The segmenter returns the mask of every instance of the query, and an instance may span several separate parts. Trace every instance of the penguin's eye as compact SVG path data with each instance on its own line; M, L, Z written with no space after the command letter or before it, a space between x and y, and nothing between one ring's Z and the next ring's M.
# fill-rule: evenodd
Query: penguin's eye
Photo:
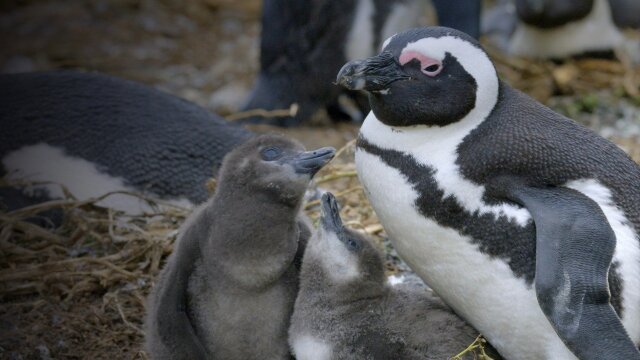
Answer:
M429 65L422 69L422 71L425 75L433 77L440 73L442 69L442 65L438 63L434 63Z
M263 160L268 161L272 161L277 159L281 157L282 153L281 149L277 147L268 147L270 148L266 148L261 151L261 156Z
M354 251L358 250L360 247L358 242L350 238L346 240L346 244L347 246L350 250Z

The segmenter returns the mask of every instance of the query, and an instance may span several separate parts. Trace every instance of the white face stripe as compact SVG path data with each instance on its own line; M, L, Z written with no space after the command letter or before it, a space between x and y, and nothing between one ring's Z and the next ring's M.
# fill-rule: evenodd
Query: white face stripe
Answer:
M414 51L422 54L428 57L442 61L448 53L455 57L465 70L473 77L477 84L476 99L476 107L467 117L479 118L484 119L492 110L497 100L499 85L497 74L492 62L483 50L460 38L453 36L447 36L438 38L424 38L417 41L407 44L401 53L408 51Z
M390 42L397 34L394 34L386 39L383 43L381 47L381 53L387 47Z

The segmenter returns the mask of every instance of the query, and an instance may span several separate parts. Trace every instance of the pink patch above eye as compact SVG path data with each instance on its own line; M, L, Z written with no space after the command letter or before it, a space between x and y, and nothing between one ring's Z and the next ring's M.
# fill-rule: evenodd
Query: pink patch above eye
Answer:
M438 74L442 69L442 65L440 61L429 57L415 51L405 51L400 55L399 60L400 64L403 65L415 59L419 61L421 65L420 68L423 73L429 76L434 76ZM431 67L437 70L431 71L425 70ZM437 67L432 66L437 64Z

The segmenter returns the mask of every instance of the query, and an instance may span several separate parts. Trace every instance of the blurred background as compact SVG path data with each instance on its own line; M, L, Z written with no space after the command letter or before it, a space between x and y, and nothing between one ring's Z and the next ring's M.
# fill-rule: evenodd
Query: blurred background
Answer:
M226 116L239 110L247 100L259 70L261 0L196 0L185 2L166 0L153 0L51 1L2 1L0 20L0 71L5 73L63 69L77 69L102 72L152 85ZM633 60L640 60L640 50L631 48L630 53L608 59L600 57L563 58L559 61L514 56L505 51L517 21L514 3L507 1L485 1L482 14L484 35L483 43L490 52L503 79L553 108L601 132L607 137L623 138L625 143L632 137L640 136L640 121L637 109L640 96L638 66ZM435 24L437 16L432 7L427 6L419 24ZM336 145L354 136L350 128L339 126L349 135L345 137L329 130L327 136L338 138ZM640 32L628 28L623 30L629 39L640 41ZM304 134L303 128L291 132ZM319 123L330 123L321 117Z
M193 102L211 111L233 120L245 118L243 110L259 72L262 0L76 0L5 0L0 3L0 73L14 73L61 69L97 71L147 84ZM49 232L23 221L13 220L1 213L0 248L0 359L93 358L147 358L140 349L145 297L162 262L171 251L177 228L189 211L177 209L136 217L128 217L84 203L70 208L70 214L64 228ZM625 42L603 51L540 58L516 51L510 43L519 24L515 2L495 0L482 3L481 41L492 57L502 78L545 104L587 126L619 145L636 160L640 160L640 33L630 25L621 30ZM360 192L352 162L352 142L360 125L357 116L337 121L326 111L320 111L297 126L279 127L262 124L248 124L249 128L257 132L278 131L298 139L310 148L329 145L343 149L337 161L318 175L317 183L341 195L345 204L343 212L351 224L375 236L387 251L389 275L408 272L389 246L384 233ZM421 25L433 24L438 20L433 8L428 3L418 20ZM312 218L317 218L312 202L307 208Z

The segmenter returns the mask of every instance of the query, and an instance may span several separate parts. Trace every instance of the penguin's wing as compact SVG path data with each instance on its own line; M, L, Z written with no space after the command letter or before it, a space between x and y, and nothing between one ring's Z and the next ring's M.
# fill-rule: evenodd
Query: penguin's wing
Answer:
M616 237L599 205L591 199L578 191L563 187L529 187L522 179L513 177L500 177L489 183L487 189L490 194L505 198L524 206L531 213L536 229L536 255L535 288L539 304L556 332L570 350L581 359L640 359L640 353L629 337L610 303L610 295L607 277L616 244Z
M163 345L169 349L173 358L180 359L207 359L206 351L196 334L188 314L188 300L187 295L189 279L193 270L193 266L187 266L194 263L197 256L198 247L196 242L181 243L176 250L178 254L176 261L172 264L163 278L160 289L155 309L157 332Z

